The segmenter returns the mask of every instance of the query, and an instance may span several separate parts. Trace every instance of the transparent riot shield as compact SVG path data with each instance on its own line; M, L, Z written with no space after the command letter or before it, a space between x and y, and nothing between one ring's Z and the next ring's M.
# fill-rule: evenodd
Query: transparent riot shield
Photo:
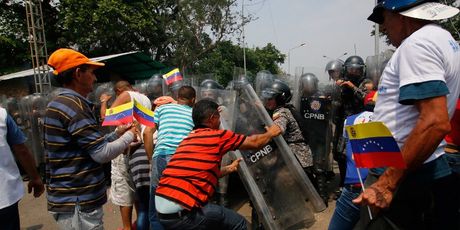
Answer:
M37 167L42 167L44 163L43 129L43 118L45 114L46 108L48 101L48 97L42 94L33 94L22 98L19 105L20 116L24 127L23 131L27 137L26 145L33 154L36 162L35 163Z
M165 82L162 76L158 74L154 74L150 79L140 81L136 81L136 83L134 86L135 89L144 94L152 101L153 101L157 98L167 94L167 87Z
M196 86L194 87L197 93L197 101L204 100L211 100L219 105L220 117L222 124L231 124L233 121L233 112L235 101L236 94L234 90L229 90L219 89L211 87L208 84L203 84L203 88ZM229 179L229 175L219 178L218 185L215 196L213 201L223 206L228 206L227 198L226 194L227 194ZM234 158L233 154L225 154L221 161L221 167L227 166L231 163ZM232 127L226 125L221 128L228 129L232 129ZM206 83L206 79L203 81Z
M366 78L367 78L371 79L374 83L376 86L378 83L381 75L387 63L393 54L395 52L391 50L388 50L386 51L374 56L368 56L366 59Z
M326 207L297 160L282 137L280 136L266 146L257 151L234 151L235 156L244 160L240 163L239 171L238 171L243 182L248 192L259 217L267 229L297 229L309 227L314 224L315 220L313 213L323 211ZM235 133L240 133L248 135L265 132L264 127L268 125L272 125L273 121L264 108L256 93L250 84L246 82L239 82L237 85L237 95L233 111L233 116L232 124L221 122L223 126L234 126Z
M318 192L325 202L327 202L329 195L327 191L327 173L331 171L332 166L331 157L332 131L332 97L325 93L325 85L320 85L318 91L312 95L302 95L300 102L300 108L301 116L303 119L302 125L304 126L303 130L307 130L308 136L308 142L313 155L314 167L318 185Z
M254 84L254 88L256 93L256 95L261 95L262 90L270 86L273 82L275 78L275 76L268 71L266 70L264 70L257 73Z

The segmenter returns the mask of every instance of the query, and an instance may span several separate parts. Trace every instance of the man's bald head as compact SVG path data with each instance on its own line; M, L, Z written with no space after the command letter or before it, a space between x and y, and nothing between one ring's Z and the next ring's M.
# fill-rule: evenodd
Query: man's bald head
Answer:
M132 85L127 81L123 80L121 80L117 82L116 83L114 87L114 92L115 90L116 95L118 95L125 91L130 90L132 89Z

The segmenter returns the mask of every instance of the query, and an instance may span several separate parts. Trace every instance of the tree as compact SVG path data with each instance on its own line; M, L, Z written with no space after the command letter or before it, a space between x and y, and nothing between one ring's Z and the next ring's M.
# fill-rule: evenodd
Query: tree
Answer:
M203 56L194 66L189 69L189 74L207 74L211 72L218 77L217 78L221 84L226 85L229 81L233 79L233 72L235 67L243 67L243 51L242 47L235 45L230 41L222 41L217 44L214 50ZM252 77L258 72L262 70L267 70L273 73L282 73L279 64L284 63L284 61L286 56L279 51L272 44L268 43L266 46L261 48L257 47L253 49L246 49L246 53L247 71L249 76Z
M73 47L90 56L98 56L137 50L151 54L154 59L173 66L178 66L184 69L190 66L205 54L215 48L218 42L225 39L241 26L237 22L236 0L146 0L142 1L136 0L62 0L58 1L49 0L42 3L45 22L45 33L48 43L48 51L53 51L59 47ZM0 44L5 44L2 48L2 54L8 54L15 53L15 60L0 66L19 65L27 60L28 53L27 30L25 14L24 1L16 0L9 0L0 2Z

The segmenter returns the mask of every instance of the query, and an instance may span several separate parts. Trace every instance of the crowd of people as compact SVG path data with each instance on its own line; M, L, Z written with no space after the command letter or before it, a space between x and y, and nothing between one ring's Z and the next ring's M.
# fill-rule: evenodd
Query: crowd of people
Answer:
M120 80L113 87L115 95L104 93L99 96L100 114L94 113L94 104L86 98L93 90L96 79L95 70L104 66L104 63L92 61L73 49L61 48L52 53L48 61L56 80L63 87L48 104L43 120L43 143L46 154L45 184L35 168L33 156L25 145L25 136L5 109L0 108L0 152L5 160L0 165L3 174L0 180L0 218L5 229L20 229L18 202L25 195L15 157L29 176L28 190L38 197L46 190L48 209L60 229L103 229L103 206L107 200L107 185L104 164L111 162L110 200L120 208L123 229L132 229L133 206L137 214L135 229L248 229L246 219L228 207L226 175L237 171L244 158L229 158L226 153L238 150L260 150L281 135L303 171L325 204L330 202L329 182L334 176L331 158L337 162L340 176L334 211L328 229L460 229L460 87L460 47L451 34L432 21L453 17L459 10L433 1L405 1L387 0L378 2L368 20L380 24L389 41L396 49L377 80L366 78L366 64L360 56L350 56L345 61L333 60L325 66L330 80L327 87L321 88L317 77L311 73L302 74L294 84L263 75L256 84L261 102L273 122L262 132L251 132L251 121L244 115L234 119L226 111L230 103L217 96L216 90L225 90L217 82L209 79L202 82L198 92L193 86L173 85L174 93L166 97L161 89L156 91L154 98L139 92L128 81ZM371 121L383 122L391 132L400 149L407 168L392 167L364 169L356 167L345 127ZM146 126L136 121L118 126L110 132L101 132L99 116L104 118L106 110L135 101L154 113L154 126ZM221 123L229 119L237 120L243 133L223 128ZM251 114L250 104L242 102L238 108L242 114ZM263 229L263 223L253 228ZM156 77L154 82L162 82L161 78ZM217 193L220 199L214 200Z

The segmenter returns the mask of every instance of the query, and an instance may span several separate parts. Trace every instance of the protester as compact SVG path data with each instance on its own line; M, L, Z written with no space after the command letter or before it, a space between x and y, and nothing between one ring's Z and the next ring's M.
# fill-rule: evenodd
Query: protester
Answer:
M155 200L159 218L165 229L247 229L246 220L235 212L224 207L210 203L209 199L213 194L219 178L237 170L238 165L241 159L236 160L226 167L220 169L220 163L223 155L229 151L240 149L258 149L264 146L274 137L282 132L277 125L270 126L265 133L247 137L243 135L236 134L229 130L218 130L220 125L220 117L217 103L207 100L201 100L194 106L193 113L194 130L182 141L165 170L156 191Z
M48 105L44 119L44 131L45 135L44 144L46 159L46 173L48 209L61 229L103 229L103 213L102 206L106 201L106 187L102 163L108 162L118 156L135 138L137 131L136 127L126 126L121 126L114 132L103 136L98 129L99 126L92 111L93 104L85 98L93 89L93 85L96 80L94 70L105 64L92 61L82 54L71 49L58 49L49 57L48 64L54 69L53 73L57 82L64 87Z
M452 189L451 187L452 193L451 202L455 204L457 202L457 206L456 210L460 213L460 99L457 101L455 113L450 122L451 126L451 131L445 138L447 144L444 149L446 153L445 156L451 168L453 173L455 174L456 182L452 184ZM460 218L459 220L458 220L460 225Z
M150 185L150 180L148 171L149 165L142 143L141 136L137 137L139 141L137 145L133 146L125 150L125 154L121 154L112 160L111 169L111 181L110 196L113 204L119 206L124 230L131 230L133 204L136 202L137 220L137 229L141 230L149 228L148 217L148 202L149 196L148 191L142 189L143 185ZM151 110L151 103L149 98L145 95L135 91L130 83L124 80L119 80L114 87L114 91L117 97L111 106L113 108L118 106L135 100L147 109ZM137 168L147 168L147 176L138 173L138 170L135 171L136 183L134 182L132 173L129 167L129 162L132 156L131 151L137 159ZM101 96L101 108L106 108L106 102L108 97L103 93ZM140 125L141 131L145 128L145 125ZM146 161L141 160L143 154ZM104 112L106 110L101 110L101 117Z
M162 227L157 219L156 214L154 198L155 191L162 173L175 151L180 142L188 135L193 128L192 111L192 107L195 103L196 93L194 89L189 86L182 86L178 91L177 104L169 104L163 105L156 109L154 117L156 127L146 127L143 134L146 153L151 161L151 184L149 210L149 217L152 230L153 229L162 229ZM158 131L155 149L153 145L153 135L157 129Z
M354 202L361 205L368 205L373 211L374 217L369 226L365 224L370 215L362 215L363 229L459 229L458 222L459 214L450 200L452 196L453 175L443 155L445 143L441 141L450 130L449 120L453 115L460 90L460 47L450 33L432 21L451 17L458 13L458 9L431 1L409 1L388 0L379 2L368 19L382 25L382 29L391 43L397 48L382 74L378 88L378 97L373 120L382 122L388 127L399 145L404 159L407 165L406 169L391 168L370 170L366 182L369 186Z
M44 191L44 186L39 174L35 167L35 159L25 144L26 138L13 119L10 115L8 115L5 109L0 107L0 154L2 163L0 165L0 171L2 172L0 182L0 192L1 196L0 201L0 221L2 224L2 229L9 230L13 230L20 229L20 221L18 207L19 200L24 196L24 188L19 170L15 160L17 159L29 177L28 188L29 193L33 192L34 197L39 197Z
M336 203L336 207L328 227L329 230L344 230L353 229L353 228L359 220L360 216L360 207L352 202L352 200L358 197L361 193L363 188L357 171L358 169L353 158L351 146L346 130L344 128L343 135L346 142L346 163L347 161L344 183L341 193ZM353 125L372 121L373 112L373 106L369 106L365 103L365 107L369 108L369 110L346 118L344 126ZM360 175L363 181L367 178L368 169L360 168ZM373 102L369 101L368 104Z

